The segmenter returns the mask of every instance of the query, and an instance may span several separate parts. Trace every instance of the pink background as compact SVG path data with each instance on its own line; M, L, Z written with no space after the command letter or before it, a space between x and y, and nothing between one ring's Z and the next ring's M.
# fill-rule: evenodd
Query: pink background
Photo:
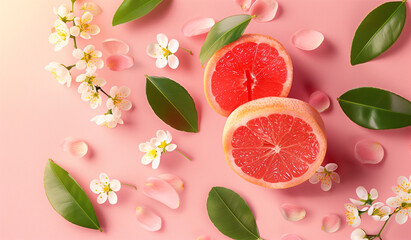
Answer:
M294 82L290 96L307 101L310 93L316 90L322 90L329 94L332 101L330 110L322 114L327 129L329 146L326 161L338 163L342 183L334 186L330 192L321 191L320 186L306 183L292 189L280 190L265 189L246 182L230 170L224 159L221 140L225 119L212 111L205 99L202 86L203 70L197 57L205 37L185 38L181 32L181 27L188 19L198 16L212 17L217 20L242 12L232 0L166 0L154 11L142 19L111 28L111 18L122 1L96 1L103 9L103 14L94 19L102 29L101 33L90 41L78 41L81 47L93 42L100 50L102 40L115 37L128 42L136 62L134 68L121 72L112 72L106 68L98 73L109 82L105 90L114 85L127 85L133 90L130 99L134 105L132 111L123 114L126 124L114 129L101 128L89 121L93 116L105 112L104 106L94 111L78 95L76 82L70 89L58 84L44 68L52 60L72 65L72 43L62 51L56 53L48 42L48 36L55 18L51 7L71 1L42 0L38 1L0 1L1 35L0 46L1 154L0 239L94 239L189 240L201 235L208 235L215 239L228 239L215 228L208 218L206 208L207 195L212 186L223 186L233 189L246 199L256 217L261 236L265 239L279 239L283 233L296 233L306 240L329 239L339 240L348 239L352 229L344 223L344 205L350 197L355 197L355 188L359 185L378 188L382 202L394 194L390 191L399 175L411 175L411 128L385 131L373 131L357 126L346 117L335 99L346 91L355 87L370 86L386 89L411 99L411 18L408 18L402 34L393 47L377 59L365 64L353 67L349 64L350 44L356 28L367 13L385 1L381 0L360 1L356 0L336 1L314 0L305 1L291 0L279 0L280 8L275 20L268 23L252 22L245 32L270 35L282 42L291 55L295 70ZM47 158L51 158L71 173L91 198L104 232L82 228L67 222L54 211L47 200L43 186L43 172ZM163 76L176 80L186 88L194 98L199 114L200 133L195 134L176 131L165 124L153 113L145 97L145 74ZM118 205L99 205L87 185L103 171L113 178L141 186L147 177L165 173L172 173L182 177L186 186L179 209L173 210L148 198L139 191L124 187L119 193ZM176 145L194 160L190 163L175 152L164 157L158 171L142 165L138 144L153 137L157 129L169 130L173 134ZM145 48L161 32L180 41L181 46L193 50L195 57L179 50L180 66L177 70L156 68L153 60L146 55ZM354 157L354 143L362 138L380 142L386 151L383 162L375 166L358 164ZM304 28L317 29L325 35L325 42L318 50L305 52L295 48L289 40L293 33ZM165 221L160 232L147 232L138 225L135 218L135 208L139 205L149 206ZM81 137L87 141L91 150L85 159L75 159L63 151L61 145L64 137ZM299 222L288 222L280 216L279 206L285 202L298 204L307 209L307 217ZM411 219L403 227L390 220L383 239L409 239ZM321 217L332 213L340 214L343 221L341 229L332 235L321 231ZM382 225L365 217L362 227L374 233Z

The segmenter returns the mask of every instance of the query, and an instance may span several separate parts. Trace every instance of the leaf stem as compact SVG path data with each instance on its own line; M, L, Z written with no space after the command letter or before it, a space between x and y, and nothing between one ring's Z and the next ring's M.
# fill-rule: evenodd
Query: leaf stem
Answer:
M123 185L131 187L135 189L135 190L139 190L138 189L135 185L125 183L121 183L121 185Z
M175 151L179 153L189 160L189 161L193 161L191 159L184 154L178 150L176 149Z
M193 52L192 51L182 47L178 47L181 49L186 51L191 55L193 55Z

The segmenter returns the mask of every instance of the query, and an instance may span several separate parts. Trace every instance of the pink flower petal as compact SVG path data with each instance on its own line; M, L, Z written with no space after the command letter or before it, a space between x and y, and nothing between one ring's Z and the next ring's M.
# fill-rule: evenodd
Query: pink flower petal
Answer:
M149 197L150 197L158 201L171 208L172 209L177 209L179 206L180 201L179 196L175 189L168 183L160 178L155 177L152 177L148 178L144 186L143 187L143 193Z
M117 54L121 55L125 55L128 54L129 50L129 48L128 44L121 40L113 38L109 39L107 39L103 41L102 45L104 50L108 52L110 56L111 55Z
M200 35L206 33L214 26L215 22L216 21L212 18L198 17L199 18L194 18L188 21L183 25L182 30L184 36L189 37Z
M235 2L245 11L249 9L253 1L251 0L234 0L234 2Z
M298 31L293 35L291 40L294 45L298 48L303 50L310 51L315 49L319 47L322 43L324 39L324 38L323 34L317 31L308 29L304 29L306 30L302 30Z
M198 236L196 240L211 240L211 237L207 236L199 236L199 238Z
M302 240L300 237L294 234L285 234L281 236L280 240Z
M134 64L134 58L127 55L119 55L115 54L117 55L112 55L107 58L106 60L106 64L109 69L113 71L122 71L132 67Z
M321 227L323 231L329 233L333 233L339 230L341 225L341 219L338 215L332 214L331 215L325 216L322 220L322 227Z
M182 192L184 189L184 184L182 180L177 176L172 174L162 174L157 177L160 178L164 180L168 183L178 192Z
M328 109L330 105L330 100L328 96L328 95L321 91L316 91L310 95L309 102L309 104L313 106L317 111L321 113L322 112Z
M377 164L382 161L382 160L384 156L384 150L382 146L377 142L372 141L368 140L360 140L362 141L357 142L355 146L355 156L357 160L364 164Z
M256 0L252 5L250 8L249 13L251 15L256 15L256 21L263 22L267 22L273 20L277 12L278 8L278 2L274 0Z
M85 156L87 154L88 150L88 146L83 140L75 138L69 137L67 138L65 138L63 144L63 151L67 152L73 156L77 158L81 158Z
M162 223L162 219L157 215L150 209L146 207L142 206L138 206L136 209L136 215L138 223L145 229L149 231L157 231L161 229Z
M285 219L289 221L297 221L301 220L305 217L306 213L305 209L293 204L286 203L282 205L281 204L280 209L282 214Z

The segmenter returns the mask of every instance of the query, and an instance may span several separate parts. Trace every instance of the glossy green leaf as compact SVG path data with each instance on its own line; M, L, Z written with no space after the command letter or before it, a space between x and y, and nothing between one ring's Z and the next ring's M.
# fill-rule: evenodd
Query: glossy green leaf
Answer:
M397 1L395 2L388 2L381 5L368 14L357 29L352 43L351 52L351 64L354 65L370 61L384 52L393 45L400 35L404 26L406 17L406 9L405 2Z
M226 18L220 21L213 26L210 30L201 49L200 55L199 56L201 64L203 64L217 51L226 45L240 38L253 17L254 16L248 15L235 15Z
M156 6L160 4L163 0L124 0L123 2L117 10L114 16L112 21L112 25L114 26L134 20L144 16L153 10Z
M405 127L411 125L411 102L404 98L398 95L388 91L376 88L366 87L353 89L345 93L337 99L345 114L355 123L363 127L371 129L392 129Z
M44 186L47 197L50 203L55 210L68 221L77 225L88 228L101 230L98 220L91 202L85 192L74 179L70 176L68 172L55 163L50 158L46 165L44 176Z
M168 78L149 76L146 75L146 93L147 99L151 107L157 116L165 122L165 123L178 130L189 132L198 132L198 116L194 101L185 88L176 82Z
M222 187L213 187L209 193L207 201L207 210L210 219L220 232L233 239L240 240L254 240L261 239L259 235L258 230L254 216L244 199L232 190Z

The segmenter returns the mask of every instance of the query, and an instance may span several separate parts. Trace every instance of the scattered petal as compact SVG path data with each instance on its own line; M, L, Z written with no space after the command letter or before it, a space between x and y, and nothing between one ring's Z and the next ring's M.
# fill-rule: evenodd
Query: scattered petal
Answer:
M87 154L88 150L88 146L83 140L69 137L64 139L63 147L63 151L67 152L73 156L77 158L81 158L85 156Z
M294 234L285 234L281 236L280 240L302 240L300 237Z
M144 186L143 187L143 193L149 197L153 198L153 199L158 201L171 208L172 209L177 209L179 206L180 200L178 195L175 189L168 183L160 178L155 177L151 177L149 178L148 178Z
M182 28L182 31L185 37L191 37L207 33L214 25L216 21L212 18L200 17L196 18L191 19L184 24Z
M355 156L357 160L364 164L377 164L381 162L384 156L384 150L382 146L377 142L372 141L368 140L362 140L358 142L357 142L355 146Z
M180 192L184 190L184 184L182 180L177 176L172 174L162 174L157 177L160 178L164 180L172 186L176 191Z
M106 60L106 64L109 69L113 71L122 71L132 67L134 64L134 58L127 55L121 55L115 54L117 55L112 55L107 58Z
M341 225L341 219L338 215L332 214L331 215L325 216L322 220L322 227L321 227L323 231L329 233L333 233L339 230Z
M277 12L278 8L278 2L274 0L256 0L252 5L250 8L249 13L251 15L256 15L256 21L263 22L267 22L273 20Z
M317 92L312 93L309 98L309 104L315 108L320 113L328 109L330 105L330 100L328 96L324 92L320 91L315 91Z
M162 219L150 209L146 207L141 206L137 206L136 211L137 220L141 226L145 229L149 231L157 231L161 229L162 223Z
M301 220L306 216L306 212L305 209L293 204L286 203L282 205L281 204L280 209L282 214L285 219L289 221L297 221Z
M252 3L252 0L233 0L245 11L249 9Z
M294 45L298 48L303 50L310 51L315 49L319 47L322 43L324 39L324 38L323 34L317 31L308 29L304 29L306 30L302 30L298 31L293 35L291 40Z
M117 54L122 55L128 54L129 50L129 45L123 41L118 39L112 38L111 38L103 41L102 45L104 50L106 51L111 55Z
M207 236L202 236L204 235L197 237L196 240L211 240L211 237Z

